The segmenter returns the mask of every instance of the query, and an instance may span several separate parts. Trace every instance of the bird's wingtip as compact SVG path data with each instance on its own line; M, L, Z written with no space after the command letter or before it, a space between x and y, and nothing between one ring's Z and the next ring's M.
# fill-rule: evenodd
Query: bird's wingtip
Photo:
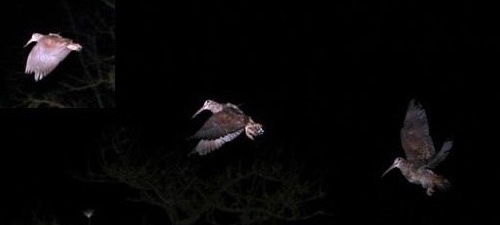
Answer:
M449 151L453 146L453 140L446 140L443 144L441 148L441 151Z

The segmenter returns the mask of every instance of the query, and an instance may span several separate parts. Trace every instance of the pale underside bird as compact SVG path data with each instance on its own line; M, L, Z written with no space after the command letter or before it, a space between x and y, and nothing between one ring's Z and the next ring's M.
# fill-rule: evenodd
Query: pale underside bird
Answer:
M190 155L196 153L200 155L204 155L222 147L224 144L233 140L245 131L246 136L252 140L256 137L264 133L264 131L261 124L254 122L251 117L247 116L238 106L230 103L221 104L212 100L206 100L204 104L193 116L193 118L204 110L208 110L212 112L212 114L197 132L189 138L194 139L200 139L193 151L188 154Z
M428 123L425 111L421 105L413 98L409 104L405 118L404 125L400 132L401 143L407 158L397 157L393 163L382 175L383 176L394 168L399 168L401 172L410 183L421 185L425 189L428 196L432 196L436 188L443 191L450 187L450 182L442 176L436 174L431 170L438 166L447 156L453 144L452 140L444 142L438 154L436 154L434 145L429 133Z
M34 73L34 77L35 81L39 81L50 73L58 66L60 62L66 58L71 51L80 51L83 47L79 44L74 42L70 39L64 38L57 34L50 33L47 35L40 34L38 33L34 33L31 38L24 47L28 45L32 42L37 42L37 44L33 47L28 56L25 71L26 74L30 74Z

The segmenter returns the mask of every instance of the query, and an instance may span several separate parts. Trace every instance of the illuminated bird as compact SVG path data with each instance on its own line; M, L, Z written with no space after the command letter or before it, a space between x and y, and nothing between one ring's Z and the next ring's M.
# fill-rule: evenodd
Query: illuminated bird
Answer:
M453 144L452 140L444 142L438 154L436 154L433 142L430 136L429 131L428 123L425 111L421 105L413 99L409 103L403 127L400 132L402 146L406 155L406 159L398 156L393 163L382 175L383 176L394 168L399 168L401 172L410 183L421 185L425 189L428 196L432 196L436 188L444 191L450 186L450 182L442 176L435 174L432 170L440 164L447 156Z
M70 39L62 37L58 34L49 33L48 35L38 34L40 33L34 33L31 38L24 47L28 45L32 42L37 42L37 44L33 47L28 56L25 71L26 74L30 74L34 73L35 81L39 81L46 76L56 68L60 62L66 58L71 51L80 51L83 47L79 44L74 42Z
M206 100L204 104L193 116L193 118L204 110L208 110L212 112L212 114L197 132L189 138L194 139L200 139L200 140L194 149L189 155L196 153L200 155L204 155L222 147L226 143L231 141L237 137L245 131L246 136L252 140L256 137L264 133L264 131L261 124L254 122L251 117L247 116L239 107L230 103L221 104L212 100Z

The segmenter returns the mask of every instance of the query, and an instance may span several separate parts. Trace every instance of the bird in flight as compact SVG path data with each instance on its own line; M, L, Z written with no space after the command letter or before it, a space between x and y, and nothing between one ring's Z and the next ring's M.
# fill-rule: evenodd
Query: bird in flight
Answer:
M264 131L261 124L254 122L252 118L248 116L237 106L231 103L226 103L222 104L212 100L206 100L203 106L191 117L193 118L203 111L208 109L212 114L195 134L190 137L190 139L198 139L200 140L194 149L189 155L196 153L200 155L204 155L222 147L224 144L233 140L244 132L249 139L254 140L254 138L264 133Z
M400 132L401 143L407 159L398 156L393 163L382 175L383 176L394 168L399 168L403 176L411 183L420 185L425 189L428 196L432 196L436 188L443 191L450 187L450 182L442 176L434 173L432 169L436 168L448 155L453 144L453 141L445 141L437 154L434 145L429 133L429 128L426 113L421 104L414 99L409 102L403 126Z
M59 34L50 33L46 35L38 33L33 33L31 38L24 47L28 46L31 42L37 42L35 46L31 50L28 56L25 71L26 74L34 74L35 81L39 81L50 73L58 66L60 62L66 58L71 51L80 51L83 47L79 44L74 42L70 39L61 37Z

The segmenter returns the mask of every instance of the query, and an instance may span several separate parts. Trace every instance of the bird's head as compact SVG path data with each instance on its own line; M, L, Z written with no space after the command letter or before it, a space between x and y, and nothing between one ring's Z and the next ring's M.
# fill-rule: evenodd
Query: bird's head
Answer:
M43 37L45 36L39 33L33 33L31 39L26 43L24 47L28 46L31 42L36 42L38 41Z
M404 159L400 157L397 157L394 161L392 165L382 174L382 178L384 176L390 171L395 168L400 168L401 164L404 163Z
M192 117L193 118L197 116L200 113L205 110L209 110L213 113L215 113L223 110L223 105L219 103L209 99L210 100L206 100L203 105Z

